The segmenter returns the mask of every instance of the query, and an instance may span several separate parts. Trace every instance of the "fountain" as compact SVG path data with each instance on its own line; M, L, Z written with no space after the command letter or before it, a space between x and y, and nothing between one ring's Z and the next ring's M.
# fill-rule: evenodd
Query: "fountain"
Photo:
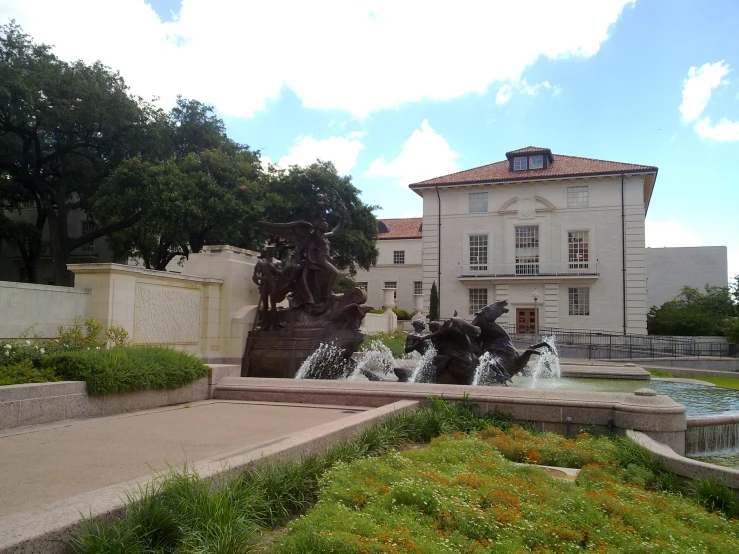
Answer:
M394 361L387 352L376 346L360 362L352 373L352 378L357 379L360 375L372 381L390 381L472 385L505 385L514 376L522 372L533 354L541 357L534 374L538 377L550 377L559 375L559 363L556 347L545 341L538 343L519 353L506 331L495 320L507 311L507 301L499 301L484 308L477 313L472 323L455 316L437 324L429 323L432 333L422 334L426 324L419 320L413 322L415 332L406 336L405 353L417 352L420 356L415 368L401 367L392 367ZM396 379L385 378L391 366L395 375ZM379 366L379 372L371 364ZM306 373L312 377L316 373Z

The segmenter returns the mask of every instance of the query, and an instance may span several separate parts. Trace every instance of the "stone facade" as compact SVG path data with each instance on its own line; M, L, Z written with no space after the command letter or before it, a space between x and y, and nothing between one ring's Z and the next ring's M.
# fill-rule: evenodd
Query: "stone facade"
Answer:
M384 239L380 236L377 242L377 247L379 252L378 263L369 271L359 269L355 278L361 287L366 287L368 298L367 304L376 308L383 308L383 289L389 283L395 283L397 287L396 300L396 307L403 309L412 314L414 310L413 295L416 287L415 283L423 283L422 246L422 238ZM398 252L403 252L403 263L396 263L400 258ZM420 218L414 220L420 222Z
M684 286L691 286L703 292L706 285L724 287L728 286L727 248L723 246L651 248L646 248L647 290L647 307L660 306L665 302L671 300L678 295Z
M552 155L549 150L532 148L507 153L508 161L410 185L423 199L422 237L413 240L415 253L420 242L422 288L427 312L431 283L438 283L441 317L450 317L456 310L461 317L471 318L477 305L508 299L511 312L500 319L501 324L515 324L518 310L536 310L538 326L645 333L647 312L644 221L657 172L654 167ZM382 256L377 268L357 279L368 281L370 288L392 274L411 282L417 279L415 269L392 266L393 241L382 240L382 232L377 242ZM544 168L514 172L512 159L522 153L544 154ZM398 306L413 305L399 283Z
M5 240L0 240L0 280L9 281L28 281L25 267L20 253L14 244ZM109 263L113 261L113 255L106 242L106 238L102 237L71 252L68 263ZM54 280L53 262L48 245L40 257L37 269L38 283L52 284ZM68 217L68 231L70 237L78 237L84 235L87 222L87 214L81 209L76 209L69 212ZM35 206L27 205L22 208L20 213L12 212L5 214L11 218L35 224L37 211ZM42 241L48 244L49 237L48 222L44 227L42 233Z

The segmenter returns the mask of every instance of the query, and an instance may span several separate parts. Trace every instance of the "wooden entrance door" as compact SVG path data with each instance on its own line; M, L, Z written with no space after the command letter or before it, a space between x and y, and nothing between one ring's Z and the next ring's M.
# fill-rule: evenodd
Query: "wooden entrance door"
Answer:
M516 325L517 333L535 333L536 327L536 309L530 308L516 308Z

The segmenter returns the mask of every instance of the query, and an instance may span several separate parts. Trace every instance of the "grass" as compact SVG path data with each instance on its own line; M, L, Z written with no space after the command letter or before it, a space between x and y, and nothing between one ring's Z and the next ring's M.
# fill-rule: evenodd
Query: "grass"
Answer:
M491 425L508 426L508 417L496 414L481 418L475 417L468 403L450 404L433 399L429 405L417 411L405 413L364 430L355 439L335 445L324 454L250 469L235 479L214 483L200 480L196 474L187 470L162 477L157 483L142 492L142 499L130 502L124 519L111 523L87 523L85 530L70 543L71 550L78 554L118 552L130 554L157 553L203 553L238 554L247 552L259 543L262 530L276 528L303 511L315 502L320 480L326 471L358 459L381 455L404 445L427 442L445 433L481 430Z
M152 389L170 389L183 386L210 374L210 368L194 356L183 352L159 347L129 348L84 350L46 355L41 362L41 368L47 371L53 371L59 378L67 380L81 380L86 382L88 394L95 396Z
M391 333L375 333L367 336L366 340L359 346L359 351L366 351L373 340L378 340L390 349L395 358L404 358L406 354L405 351L405 344L407 335L403 331L397 330Z
M344 554L384 553L601 552L700 552L733 553L739 551L739 522L710 511L723 509L737 498L734 493L715 483L696 485L706 499L697 498L707 509L683 495L649 489L661 486L660 469L639 446L627 441L584 435L571 439L514 428L508 432L493 428L467 435L453 432L433 441L428 448L389 453L375 459L363 459L335 466L322 477L315 509L290 524L287 533L277 538L272 551L278 554L313 552ZM576 483L560 481L532 467L515 466L508 458L546 464L557 463L583 464Z
M709 382L719 387L734 390L739 390L739 373L736 377L704 377L700 376L696 377L683 377L687 379ZM653 377L671 378L675 376L667 371L651 368L648 370Z

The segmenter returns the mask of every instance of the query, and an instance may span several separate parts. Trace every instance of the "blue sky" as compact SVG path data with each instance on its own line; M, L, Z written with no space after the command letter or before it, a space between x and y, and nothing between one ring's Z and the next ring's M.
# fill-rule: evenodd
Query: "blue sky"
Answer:
M0 16L14 17L35 40L53 44L61 58L99 59L121 72L134 91L170 107L177 93L215 105L233 139L257 149L273 163L309 163L319 155L351 175L366 202L382 206L379 217L420 216L421 199L407 189L407 183L502 160L506 151L529 145L549 147L556 153L659 166L659 175L647 218L647 246L727 245L730 276L739 273L739 222L736 197L739 188L739 4L736 0L692 1L683 0L482 2L459 0L455 3L326 0L316 1L229 2L225 0L67 0L0 0Z

